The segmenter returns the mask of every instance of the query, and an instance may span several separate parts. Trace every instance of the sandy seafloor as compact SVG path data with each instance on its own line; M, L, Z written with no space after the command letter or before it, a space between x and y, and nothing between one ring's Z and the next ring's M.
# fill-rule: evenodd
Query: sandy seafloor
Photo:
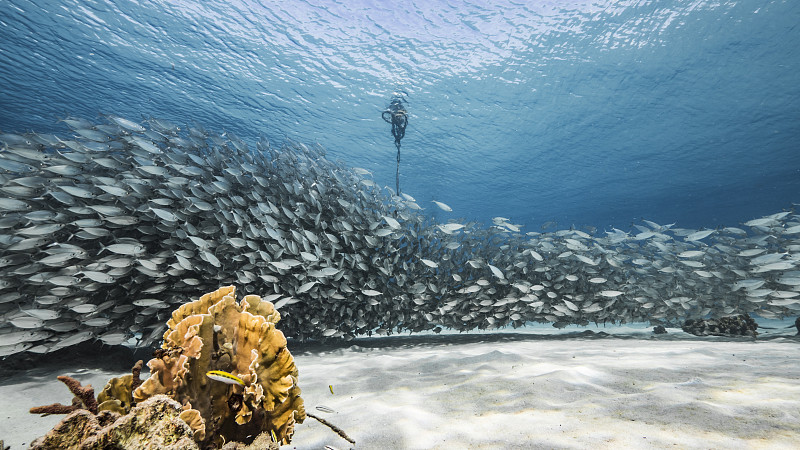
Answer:
M335 347L289 345L301 374L299 380L307 410L336 424L358 442L354 447L312 418L297 426L292 444L282 448L323 449L326 444L339 449L438 449L639 448L800 449L800 343L791 321L761 321L760 338L695 337L670 327L667 335L653 336L651 326L633 324L621 327L569 327L560 331L544 325L490 333L399 336L358 340ZM73 361L17 373L0 381L0 438L13 449L26 448L34 438L48 432L63 416L42 417L28 413L29 407L57 402L69 404L72 396L56 376L67 373L100 390L110 377L128 373L125 366L114 372ZM316 410L320 404L335 410L334 414Z

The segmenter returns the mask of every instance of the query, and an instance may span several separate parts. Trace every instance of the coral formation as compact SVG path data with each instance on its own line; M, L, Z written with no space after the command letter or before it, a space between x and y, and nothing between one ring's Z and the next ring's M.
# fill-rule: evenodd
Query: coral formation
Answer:
M270 441L270 447L291 443L295 423L302 423L306 416L297 381L298 372L283 333L275 327L281 316L272 304L254 295L245 296L240 303L235 300L235 286L221 288L177 309L168 322L162 346L147 364L152 375L142 383L139 377L143 362L139 360L128 375L111 379L95 400L91 385L83 386L70 376L58 376L75 396L72 405L55 404L32 408L30 413L70 413L55 429L37 441L38 448L219 448L232 441L251 445L257 437L261 442ZM230 384L208 376L211 370L235 381Z
M98 410L101 411L107 410L116 412L120 414L127 414L130 410L133 404L133 398L132 393L142 382L139 377L144 362L140 360L132 367L132 373L121 377L116 377L111 379L97 396Z
M200 449L195 442L191 428L181 417L181 405L164 395L157 395L133 407L127 415L122 416L106 410L95 416L85 409L74 410L46 435L34 441L30 448L35 450L54 449L79 449L83 450L122 449L185 450Z
M226 441L252 442L255 437L264 432L274 434L280 444L290 444L296 422L303 423L305 412L297 381L298 373L283 333L275 327L281 316L273 305L254 295L247 295L237 304L233 285L202 296L199 300L185 304L173 313L165 333L162 347L147 364L152 375L133 392L133 399L138 403L156 394L167 394L184 406L182 416L188 419L195 431L195 439L203 446L213 445L220 447ZM245 385L224 383L210 379L205 375L212 370L225 371L241 379Z
M33 441L30 447L32 449L55 449L59 448L68 449L75 449L80 448L81 444L95 434L101 427L95 415L84 409L78 409L71 412L63 419L49 432L44 436Z
M66 384L74 396L71 406L58 403L30 408L29 412L35 414L67 414L82 409L95 415L103 411L111 411L121 414L125 414L129 412L132 405L132 391L142 383L139 377L143 363L140 359L133 367L131 374L116 378L112 378L97 397L97 399L94 398L94 391L91 385L84 386L77 380L69 376L63 375L56 378Z
M98 414L98 404L94 396L94 391L91 385L84 386L77 380L69 376L63 375L56 378L65 384L75 396L71 405L64 405L59 403L31 408L29 413L40 414L64 414L73 412L77 410L83 409L88 411L92 414Z

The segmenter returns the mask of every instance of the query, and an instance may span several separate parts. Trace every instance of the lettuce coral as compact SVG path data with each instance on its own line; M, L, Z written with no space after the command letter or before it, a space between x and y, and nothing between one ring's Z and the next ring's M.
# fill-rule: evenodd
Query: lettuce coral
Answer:
M240 302L235 301L235 286L228 286L202 296L199 300L184 304L173 313L165 333L162 347L147 364L152 374L133 393L133 398L137 403L157 394L166 394L183 405L182 418L189 419L196 440L203 446L213 445L220 446L225 442L234 441L249 443L262 432L274 434L280 444L290 444L295 423L301 423L306 417L300 389L297 385L298 372L283 333L275 327L281 316L272 304L254 295L245 296ZM212 370L226 371L241 379L245 385L224 383L207 378L206 373Z

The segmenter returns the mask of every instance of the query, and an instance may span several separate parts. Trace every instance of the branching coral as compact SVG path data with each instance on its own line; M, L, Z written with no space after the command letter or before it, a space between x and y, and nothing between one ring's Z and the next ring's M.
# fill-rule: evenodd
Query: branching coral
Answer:
M67 414L77 410L83 409L95 415L103 411L111 411L121 414L126 414L132 406L132 391L142 383L139 377L143 362L140 360L133 366L131 374L111 379L100 394L94 399L94 391L91 385L84 386L77 380L69 376L63 375L56 378L65 384L75 396L71 405L64 405L59 403L31 408L29 413L40 414Z
M221 445L223 440L249 443L262 432L273 433L281 444L290 443L295 423L305 420L305 412L297 383L298 372L284 336L276 327L280 315L273 305L257 296L248 295L238 303L235 298L235 287L230 286L202 296L199 300L185 304L173 313L165 333L162 348L148 363L152 375L132 394L136 403L156 394L166 394L185 406L181 418L185 417L195 431L195 439L203 445ZM205 374L212 370L226 371L241 379L245 384L227 384L209 379Z
M63 382L75 396L71 405L64 405L59 403L31 408L30 412L36 414L63 414L72 412L79 409L84 409L94 414L98 414L98 404L94 396L94 391L91 385L84 386L77 380L69 376L63 375L56 378Z

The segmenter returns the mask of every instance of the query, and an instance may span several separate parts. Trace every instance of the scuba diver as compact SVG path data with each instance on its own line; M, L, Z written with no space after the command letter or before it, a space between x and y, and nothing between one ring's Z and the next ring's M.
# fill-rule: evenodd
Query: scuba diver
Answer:
M402 96L396 94L390 103L389 107L381 113L384 121L391 124L391 133L395 140L395 145L397 149L397 161L396 184L396 194L400 196L399 179L400 147L401 145L400 140L404 137L406 127L408 123L408 113L404 105Z
M399 150L400 141L404 136L406 127L408 122L408 114L403 104L403 100L399 97L395 97L391 102L387 110L382 112L382 117L386 122L392 124L391 132L395 139L395 144Z

